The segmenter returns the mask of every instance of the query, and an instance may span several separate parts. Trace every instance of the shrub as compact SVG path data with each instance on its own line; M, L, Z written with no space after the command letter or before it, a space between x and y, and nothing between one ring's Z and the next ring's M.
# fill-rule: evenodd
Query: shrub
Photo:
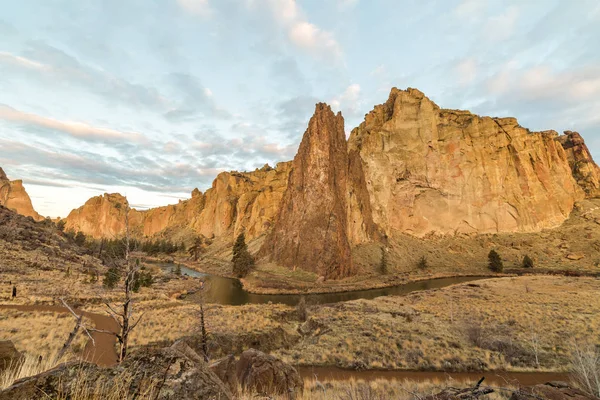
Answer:
M304 296L302 296L296 307L296 310L299 321L303 322L307 320L307 309L306 300Z
M527 255L525 255L522 262L522 267L525 268L533 268L534 266L533 260Z
M428 268L429 267L428 264L427 260L425 256L422 256L419 260L417 264L417 266L420 270L424 270Z
M490 270L494 272L501 273L503 270L503 264L502 260L500 256L496 251L492 249L489 253L488 256L488 266Z
M571 369L574 382L584 391L593 396L600 396L600 349L591 344L587 345L581 345L576 343L573 347L571 358Z
M120 279L120 270L115 266L111 266L107 271L104 276L103 281L103 286L109 289L113 289L119 281Z
M233 249L233 255L232 259L233 265L233 273L239 278L245 277L254 267L254 259L250 254L248 250L247 245L245 242L245 236L243 231L237 238L234 244Z
M386 249L382 247L381 250L381 256L379 268L381 273L383 274L387 274L388 272L388 268L387 253Z

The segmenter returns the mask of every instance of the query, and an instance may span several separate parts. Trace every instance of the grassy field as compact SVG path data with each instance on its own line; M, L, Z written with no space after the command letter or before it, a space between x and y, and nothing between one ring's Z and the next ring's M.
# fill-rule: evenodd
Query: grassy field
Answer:
M296 308L276 304L233 306L206 305L206 322L214 341L236 350L259 346L294 365L325 365L349 368L442 370L455 371L506 369L511 371L532 370L565 371L572 341L592 338L600 342L600 280L589 278L574 278L551 276L525 276L492 279L403 296L391 296L319 306L309 306L306 322L299 318ZM146 301L136 305L138 312L146 312L138 329L133 333L132 342L136 346L196 334L199 324L199 305L179 302L163 303L156 301Z

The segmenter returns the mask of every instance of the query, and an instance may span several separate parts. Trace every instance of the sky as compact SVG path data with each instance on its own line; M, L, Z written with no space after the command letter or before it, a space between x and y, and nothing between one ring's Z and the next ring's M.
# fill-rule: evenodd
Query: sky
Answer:
M207 190L219 171L250 170L293 158L316 102L325 101L344 114L347 133L377 104L385 102L392 87L416 87L443 108L466 109L481 115L517 117L522 126L535 130L580 131L596 159L600 159L600 2L594 0L113 0L0 0L0 165L11 179L22 179L37 211L46 216L65 216L89 198L106 192L126 194L133 206L140 209L174 203L189 196L193 189Z

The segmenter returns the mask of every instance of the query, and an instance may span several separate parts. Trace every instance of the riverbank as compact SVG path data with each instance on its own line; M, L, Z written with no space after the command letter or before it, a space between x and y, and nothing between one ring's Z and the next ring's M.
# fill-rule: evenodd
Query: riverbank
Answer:
M462 278L491 278L515 276L515 274L496 274L484 269L480 271L464 273L460 272L433 272L413 271L396 274L380 275L368 275L356 276L340 280L320 281L316 275L307 273L303 271L292 271L271 265L269 266L260 266L247 277L238 280L247 293L262 295L303 295L341 293L389 288L419 282L439 279ZM163 259L146 257L146 262L162 263L166 261L182 265L197 272L214 275L229 279L237 279L229 273L224 273L223 268L211 268L200 262L193 262L180 258Z

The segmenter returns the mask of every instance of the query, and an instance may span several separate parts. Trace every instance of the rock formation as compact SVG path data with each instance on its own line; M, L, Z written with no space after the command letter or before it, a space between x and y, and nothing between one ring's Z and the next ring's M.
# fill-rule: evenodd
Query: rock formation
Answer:
M600 197L600 169L593 160L591 155L581 136L578 132L565 131L563 135L557 138L566 152L568 161L572 171L573 176L577 182L583 189L588 197Z
M228 235L232 238L244 229L249 240L264 234L271 225L286 187L289 173L290 163L279 163L275 169L267 165L252 172L222 172L214 181L212 187L203 194L196 188L192 193L191 198L175 204L143 211L131 210L129 217L131 232L135 237L151 237L156 234L187 230L196 234L201 234L207 237ZM89 199L82 207L72 211L66 219L65 228L80 231L95 238L123 236L125 230L125 210L127 199L119 194L106 194Z
M128 358L121 364L108 368L101 368L93 364L77 361L66 363L41 374L21 379L0 393L0 400L29 400L55 398L69 398L80 397L84 389L95 390L96 399L116 392L124 398L149 398L150 393L155 400L179 399L183 400L202 399L233 399L229 389L208 367L198 355L181 343L177 343L169 348L136 353Z
M556 132L531 132L519 126L515 118L480 117L467 111L441 109L416 89L400 90L393 88L387 102L376 107L352 133L349 142L349 150L358 152L362 160L374 220L388 235L398 231L419 236L430 234L530 232L558 226L569 216L575 202L585 195L573 178L565 150L556 142Z
M0 205L12 210L22 215L32 217L34 220L39 221L45 219L35 211L30 198L25 189L21 180L10 181L2 169L0 167Z
M336 116L328 105L319 103L304 135L298 151L293 161L288 186L280 206L280 210L274 226L261 251L269 256L275 262L290 268L299 267L329 278L345 277L353 273L352 261L347 222L347 194L350 187L348 176L348 156L343 119L340 112Z
M291 269L300 268L327 278L344 278L357 272L356 250L383 246L391 238L408 234L414 236L531 232L557 227L568 218L577 201L600 196L600 172L578 132L567 132L561 137L554 131L532 132L520 126L515 118L480 117L467 111L442 109L416 89L400 90L393 88L386 103L374 107L346 141L343 118L324 104L318 104L293 161L279 164L274 169L267 166L252 172L225 172L218 175L211 187L204 194L195 189L191 198L178 204L130 214L131 231L139 237L161 235L173 238L180 233L222 238L220 245L230 243L243 230L248 240L264 237L258 256ZM105 195L91 200L67 217L67 227L98 237L117 236L124 232L123 196Z

